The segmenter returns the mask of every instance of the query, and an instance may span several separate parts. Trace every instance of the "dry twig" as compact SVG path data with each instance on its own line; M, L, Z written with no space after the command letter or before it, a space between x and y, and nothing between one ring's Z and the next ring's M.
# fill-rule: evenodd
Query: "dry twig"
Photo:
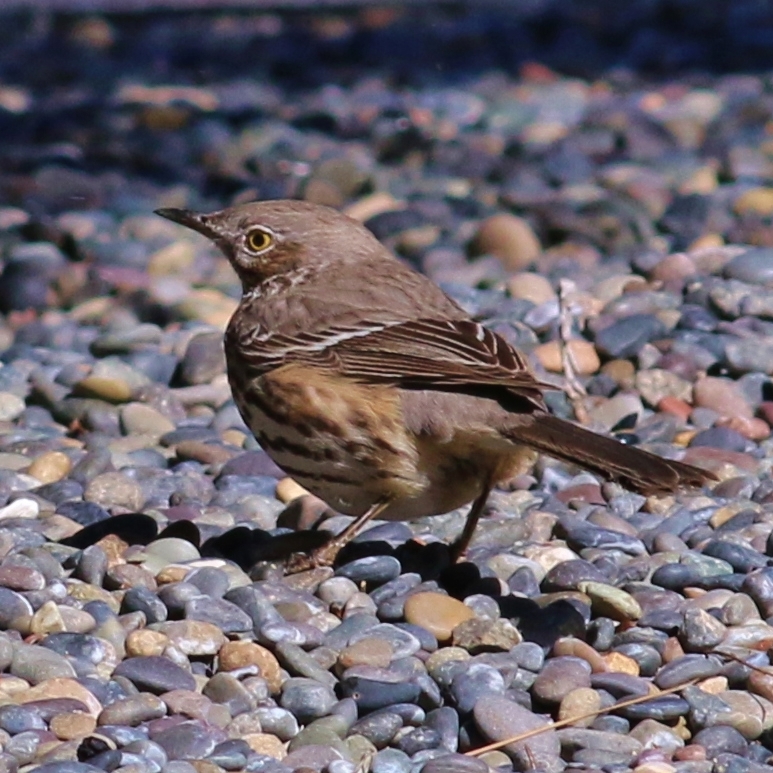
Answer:
M654 694L643 695L621 701L608 707L602 708L583 714L574 716L542 726L497 742L466 752L466 756L478 756L487 752L497 750L514 743L525 740L551 730L559 729L585 719L612 712L619 709L653 700L665 695L672 694L696 683L699 679L692 679L670 688L662 690Z
M587 394L577 374L577 367L572 350L569 345L572 337L572 328L575 315L578 311L577 307L572 304L571 298L576 288L574 282L564 278L559 281L559 338L561 349L562 367L565 380L565 390L572 404L577 421L581 424L589 424L589 418L584 402L584 398Z

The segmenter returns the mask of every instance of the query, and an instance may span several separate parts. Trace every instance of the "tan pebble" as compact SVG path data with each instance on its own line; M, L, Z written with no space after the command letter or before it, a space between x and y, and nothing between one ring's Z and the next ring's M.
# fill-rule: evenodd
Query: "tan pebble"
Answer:
M632 658L618 652L608 652L603 657L610 672L614 672L627 674L635 676L639 676L640 672L639 664Z
M773 724L773 703L761 696L751 694L743 690L726 690L717 694L719 698L728 704L734 711L739 713L744 719L743 724L734 725L748 740L758 736L763 728L770 728ZM757 720L754 722L746 722L749 720ZM760 726L758 731L755 726Z
M50 729L60 740L71 740L84 737L93 732L96 726L96 720L93 716L83 713L57 713L52 718L50 722Z
M694 253L699 252L703 250L723 247L725 243L724 237L720 234L716 233L708 233L697 238L687 246L687 252Z
M682 447L686 447L690 443L697 433L697 430L684 430L676 433L673 441L675 445Z
M737 503L732 505L726 505L718 508L712 515L709 520L709 524L712 528L716 529L720 527L741 511L748 509L748 504L744 503Z
M222 773L223 769L218 765L207 760L195 759L187 761L196 769L197 773Z
M472 618L458 624L454 629L451 641L456 646L462 647L472 653L477 654L482 652L507 651L522 641L522 636L516 627L509 620L503 619L492 620L485 618Z
M243 740L248 744L252 751L272 757L278 760L282 760L286 755L286 747L276 736L265 733L251 733L243 736Z
M306 183L303 193L304 200L313 203L340 209L344 202L344 198L340 190L331 182L327 180L316 178L312 178Z
M225 643L218 652L219 670L228 671L242 668L251 665L255 665L260 669L260 674L266 681L272 694L278 693L281 688L282 679L280 666L276 658L268 649L251 641L235 641Z
M139 402L129 402L121 407L119 414L124 434L136 434L157 437L175 429L175 424L159 411L149 405Z
M147 620L144 612L138 611L127 613L123 613L117 621L127 635L132 632L143 628L147 625Z
M169 644L169 640L167 636L159 632L147 629L141 629L130 632L127 636L125 643L126 654L128 657L143 656L160 656Z
M636 766L633 770L633 773L675 773L677 769L675 766L665 761L661 761L651 760Z
M726 417L744 418L749 419L753 418L752 410L736 382L726 378L706 376L696 381L693 388L693 401L696 406L709 408Z
M583 339L573 339L567 343L568 354L571 358L576 372L580 375L590 375L598 371L601 363L593 344ZM563 360L563 347L558 341L554 340L537 346L533 351L534 355L548 372L561 373L565 370Z
M85 705L89 713L95 717L101 712L102 707L96 696L74 679L65 677L55 677L39 684L15 696L15 702L24 704L35 701L59 698L71 698L79 701Z
M654 267L650 273L650 278L659 281L666 283L682 284L686 278L693 276L697 273L697 268L694 262L690 256L684 253L675 253L665 257Z
M773 701L773 668L769 667L765 667L765 673L758 671L751 671L749 676L748 685L750 692L759 695L768 700Z
M189 572L190 568L186 566L176 565L168 565L162 569L155 575L155 579L158 585L164 585L183 581L185 577Z
M94 397L114 403L123 403L128 401L132 398L133 390L130 384L121 379L96 376L87 376L75 385L73 389L73 395L77 397Z
M291 478L287 477L280 480L277 484L275 494L278 500L286 504L299 497L310 494L307 490Z
M365 222L376 215L388 212L397 211L405 208L405 204L396 199L390 194L384 191L379 191L364 197L346 207L344 211L347 215L361 222Z
M633 363L627 360L616 359L605 363L601 369L602 373L612 379L619 386L624 389L632 388L634 385L636 372Z
M444 664L453 661L467 661L471 659L470 653L459 647L448 646L441 648L430 654L425 663L427 669L430 673Z
M72 607L62 605L58 607L59 614L65 626L64 630L73 633L88 633L94 629L96 625L96 621L92 615L85 611Z
M220 291L212 288L201 288L189 291L183 300L174 305L174 311L186 319L200 320L221 330L225 329L237 306L237 301L231 298Z
M313 495L306 493L292 499L282 511L277 515L277 526L297 530L304 530L313 529L322 520L334 514L328 505L321 499Z
M140 484L120 472L109 471L100 474L91 479L86 486L83 495L84 500L109 507L119 506L124 507L131 511L139 511L144 503L144 495Z
M79 18L71 27L68 34L72 41L81 46L88 47L102 51L108 49L115 43L116 35L114 26L107 20L101 17L93 16Z
M566 694L561 700L558 713L558 721L565 721L575 717L580 718L568 724L575 727L589 727L595 719L595 712L601 708L601 697L597 691L588 687L579 687Z
M506 770L510 767L512 767L512 759L502 751L494 750L477 756L477 759L479 759L487 764L490 770L495 770L502 768Z
M733 207L734 211L738 214L746 214L751 213L763 216L768 216L773 214L773 188L765 187L754 187L743 192L735 201Z
M727 427L737 432L747 438L756 442L767 439L771 433L771 429L767 422L760 418L732 417L718 419L715 426L722 426Z
M184 240L177 240L151 254L147 268L148 273L152 276L183 275L190 267L195 258L196 251L192 243Z
M644 289L648 284L646 278L632 274L619 274L606 278L594 286L593 293L595 296L606 304L622 295L635 289Z
M72 468L72 464L70 458L64 453L58 451L54 451L43 454L35 459L26 472L44 484L56 482L66 477Z
M680 194L686 195L693 194L708 195L714 192L719 185L716 164L709 163L698 167L679 185L678 190ZM711 237L715 234L709 234Z
M722 676L713 676L696 683L696 686L704 692L715 695L722 693L728 689L728 681L726 677Z
M461 623L475 617L473 610L460 601L444 594L431 592L417 593L409 596L405 603L404 615L407 622L420 626L430 631L441 643L450 640L454 628Z
M342 671L353 666L364 665L386 668L391 663L394 653L393 647L387 640L373 637L371 638L364 638L344 648L339 655L337 663L338 667Z
M553 656L571 656L578 657L586 661L591 667L593 673L607 672L609 669L602 655L585 642L574 637L562 637L557 640L553 647Z
M125 563L124 554L129 547L129 544L116 535L109 534L105 536L96 543L106 554L108 561L108 567L111 568L114 566Z
M684 651L679 640L674 637L670 637L664 642L662 655L664 662L668 663L684 655Z
M247 438L247 435L238 429L227 429L221 433L221 438L224 443L234 446L238 448L242 448Z
M36 611L32 617L29 628L31 633L44 636L53 633L65 632L66 627L57 605L54 601L47 601Z
M578 589L589 596L595 613L623 622L637 620L642 614L642 608L633 596L619 588L599 582L589 581L578 582Z
M192 460L211 465L222 464L234 457L238 453L233 450L216 444L193 440L188 440L178 443L175 447L175 451L179 460Z
M692 400L692 384L671 371L658 368L652 368L638 372L635 378L635 386L644 401L653 406L658 405L664 397L671 396L686 402Z
M547 574L553 567L562 562L576 560L579 556L568 548L563 546L545 545L531 545L524 548L523 552L524 556L536 562Z
M692 739L692 730L688 727L686 719L684 716L680 716L671 728L675 735L685 741Z
M426 225L408 229L400 233L396 243L396 248L401 254L408 255L415 254L424 251L433 245L440 237L440 230L437 226L431 225Z
M0 678L0 698L5 698L12 697L24 692L30 688L30 684L24 679L7 674L3 674Z
M103 601L117 614L120 608L121 600L118 594L114 594L96 586L85 583L70 580L67 584L68 590L68 595L75 599L84 603L91 601Z
M208 622L196 620L179 620L154 624L154 628L165 634L176 648L187 656L195 657L213 655L217 653L226 642L225 634L215 625Z
M537 237L529 223L522 218L508 213L499 213L488 218L481 223L473 242L473 249L476 255L493 255L500 259L505 268L511 271L518 271L524 269L536 260L541 251L541 246Z
M154 575L142 567L134 564L116 564L113 566L109 567L105 577L104 586L110 590L125 589L140 587L153 591L157 590L157 584Z
M553 301L557 299L557 295L549 280L539 274L532 272L520 272L511 276L507 281L507 287L510 294L513 298L523 299L528 300L538 305L549 301Z

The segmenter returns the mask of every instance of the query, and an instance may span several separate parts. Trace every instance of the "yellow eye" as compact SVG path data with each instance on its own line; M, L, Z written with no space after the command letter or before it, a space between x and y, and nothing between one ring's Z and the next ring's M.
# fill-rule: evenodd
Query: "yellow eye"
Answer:
M271 246L274 240L273 235L269 232L261 228L254 228L247 233L246 238L246 245L249 250L256 253L262 252Z

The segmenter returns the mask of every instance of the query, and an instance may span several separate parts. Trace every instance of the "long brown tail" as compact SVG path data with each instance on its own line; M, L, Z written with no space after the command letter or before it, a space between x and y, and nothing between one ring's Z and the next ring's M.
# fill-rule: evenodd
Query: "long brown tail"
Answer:
M645 495L669 493L684 487L698 487L716 478L712 473L678 461L669 460L596 433L549 414L534 416L534 421L527 425L508 428L507 436L516 442L522 443L557 459L576 464L609 480L617 481L632 490Z

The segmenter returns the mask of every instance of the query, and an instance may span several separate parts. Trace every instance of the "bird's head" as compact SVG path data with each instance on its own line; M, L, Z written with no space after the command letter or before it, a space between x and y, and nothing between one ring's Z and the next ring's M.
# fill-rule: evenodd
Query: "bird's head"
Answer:
M370 231L357 221L330 208L301 201L278 200L243 204L206 214L184 209L156 209L156 214L192 229L211 239L228 259L238 275L246 293L268 279L309 269L334 270L356 262L382 248Z

